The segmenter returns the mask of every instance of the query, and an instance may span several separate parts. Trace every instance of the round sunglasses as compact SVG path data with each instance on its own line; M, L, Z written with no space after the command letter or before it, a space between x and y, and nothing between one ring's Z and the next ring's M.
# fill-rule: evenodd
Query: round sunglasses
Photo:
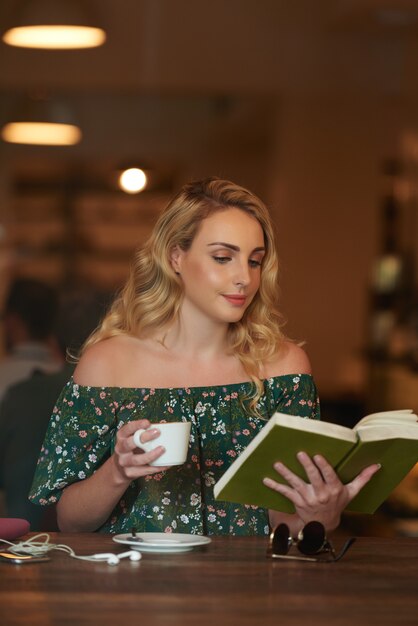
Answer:
M355 538L348 539L338 555L336 554L332 544L327 538L325 529L322 523L315 521L311 521L304 526L298 534L297 538L293 539L287 525L283 523L279 524L270 534L269 546L267 552L267 557L297 560L302 560L316 562L335 562L341 559L354 542ZM288 554L292 546L296 546L302 556L292 555ZM324 559L324 555L329 557Z

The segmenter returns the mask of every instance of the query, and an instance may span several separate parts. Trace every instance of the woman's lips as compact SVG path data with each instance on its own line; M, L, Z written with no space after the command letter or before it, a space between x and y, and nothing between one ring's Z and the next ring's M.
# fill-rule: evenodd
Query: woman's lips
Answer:
M240 295L233 295L223 294L223 297L231 304L238 307L244 305L246 301L246 296Z

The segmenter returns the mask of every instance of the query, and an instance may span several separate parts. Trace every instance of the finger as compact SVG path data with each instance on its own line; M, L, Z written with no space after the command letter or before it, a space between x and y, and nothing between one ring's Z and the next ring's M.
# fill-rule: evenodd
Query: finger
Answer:
M364 469L355 479L346 485L347 490L350 502L361 490L379 470L382 466L379 464L374 464Z
M148 442L158 438L161 433L159 429L155 427L151 427L141 433L140 438L140 442L145 445ZM135 441L134 434L132 436L125 440L125 449L128 451L132 451L141 450L140 445L139 447Z
M135 420L128 422L121 427L118 432L122 437L128 437L132 435L136 430L143 429L145 430L149 428L151 424L149 420L145 419L141 419L139 420Z
M143 452L137 448L137 452L134 453L133 456L132 464L139 466L140 465L148 465L156 460L165 452L165 448L162 446L158 446L152 450L147 452Z
M304 481L290 470L281 462L276 462L273 467L287 482L290 486L299 491L307 488L306 482Z
M318 467L325 482L326 483L332 486L342 483L334 469L323 456L319 455L314 455L313 460L317 467Z
M153 474L156 471L163 471L166 467L158 466L154 472L154 470L150 464L154 462L165 452L165 448L163 446L159 446L149 452L144 452L137 448L133 454L132 452L120 453L115 448L115 461L118 466L123 469L124 475L134 478L151 472L147 471L151 469ZM140 470L140 474L136 473Z
M134 440L134 434L138 428L130 436L126 436L126 430L124 435L119 431L117 435L116 441L115 450L118 454L122 454L135 452L139 452L143 453L143 450L137 446ZM141 442L144 443L151 440L156 439L160 435L160 431L156 428L149 428L141 434Z
M296 506L301 506L304 504L304 500L299 492L286 485L277 482L267 477L263 478L263 484L268 487L279 493L287 498Z
M171 466L159 466L157 467L149 466L147 474L154 474L169 470Z
M157 446L151 450L146 451L136 447L132 455L133 459L132 462L136 465L147 465L158 459L165 452L165 448L162 446Z
M129 437L123 434L118 433L116 441L115 449L119 454L136 451L139 449L134 440L134 436L133 432ZM159 436L160 431L154 428L148 430L141 435L141 441L145 442L155 438Z
M324 488L324 479L320 470L316 464L312 460L309 455L304 452L300 452L296 455L298 460L304 469L308 478L309 482L312 486L316 492Z

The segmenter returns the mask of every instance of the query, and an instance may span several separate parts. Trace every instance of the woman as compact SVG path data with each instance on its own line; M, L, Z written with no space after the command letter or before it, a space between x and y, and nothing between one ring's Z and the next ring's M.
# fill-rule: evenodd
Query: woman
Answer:
M127 283L97 331L88 339L72 379L62 393L52 417L32 489L31 500L42 504L57 501L58 522L62 531L84 531L129 532L134 525L137 530L213 534L268 534L270 525L285 521L294 535L307 522L315 518L331 530L338 525L342 510L379 467L371 466L348 485L343 486L328 463L320 457L311 459L301 452L299 459L311 482L305 483L279 464L275 469L287 480L288 486L268 479L265 484L289 497L296 507L294 516L252 507L213 501L213 485L276 410L318 419L319 405L308 359L303 350L283 337L277 305L277 258L271 221L265 206L254 194L232 183L214 178L186 185L162 213L147 244L137 254ZM135 430L148 427L142 441L158 438L157 422L191 420L192 428L188 460L183 466L168 468L150 466L164 451L161 447L145 454L133 444Z

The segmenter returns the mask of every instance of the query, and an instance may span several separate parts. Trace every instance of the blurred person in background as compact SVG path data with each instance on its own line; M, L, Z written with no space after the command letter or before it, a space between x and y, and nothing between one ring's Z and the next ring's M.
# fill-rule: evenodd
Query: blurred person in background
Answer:
M33 531L56 529L55 508L50 506L45 510L28 502L28 494L35 470L40 449L53 408L63 386L70 377L74 368L69 355L76 353L89 335L96 327L104 311L104 299L96 294L80 290L64 294L60 299L58 314L53 334L61 355L62 363L60 370L54 373L46 373L37 368L29 378L10 387L6 392L0 404L0 486L4 491L6 516L27 519Z
M3 331L6 355L0 362L0 400L8 388L15 383L29 377L37 370L50 373L59 370L62 364L62 356L58 354L52 332L57 313L58 299L56 289L38 280L29 278L17 278L12 283L6 296L3 312Z

